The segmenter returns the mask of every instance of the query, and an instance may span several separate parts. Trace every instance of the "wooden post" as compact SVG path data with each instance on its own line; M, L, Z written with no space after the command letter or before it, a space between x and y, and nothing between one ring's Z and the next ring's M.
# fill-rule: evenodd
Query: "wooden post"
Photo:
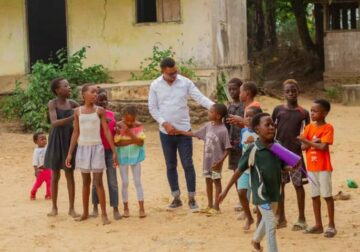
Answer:
M341 28L340 25L340 9L338 5L337 4L333 4L335 5L332 5L332 28L335 30L339 30Z
M323 17L324 35L325 35L327 31L328 31L330 27L329 26L329 5L327 3L323 3Z
M351 29L355 29L357 28L356 13L356 9L357 8L353 7L351 9Z
M348 20L348 10L350 10L346 7L345 7L341 9L342 13L342 29L347 30L349 29Z

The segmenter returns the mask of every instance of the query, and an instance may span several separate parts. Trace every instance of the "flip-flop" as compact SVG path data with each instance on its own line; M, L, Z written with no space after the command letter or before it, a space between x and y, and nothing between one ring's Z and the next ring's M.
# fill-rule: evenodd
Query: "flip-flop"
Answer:
M332 238L337 234L337 230L334 228L328 227L325 232L324 235L324 237L328 238Z
M335 195L333 197L335 201L338 200L349 200L351 196L349 195L351 194L347 194L341 191L340 191Z
M210 209L206 214L207 217L218 215L221 213L220 210L212 209Z
M276 229L280 229L288 227L287 226L287 221L283 221L285 222L278 223L276 226Z
M243 211L243 208L240 204L234 207L234 211L239 212Z
M199 212L201 214L206 214L213 208L207 207L206 208L200 209Z
M306 222L301 222L299 221L295 223L292 228L292 231L297 231L306 230L307 226Z
M319 229L316 227L313 227L305 229L304 233L307 234L319 234L323 233L323 230Z
M257 249L254 247L252 248L252 252L263 252L263 246L262 248L261 245L259 249ZM253 247L254 245L253 240L251 243Z

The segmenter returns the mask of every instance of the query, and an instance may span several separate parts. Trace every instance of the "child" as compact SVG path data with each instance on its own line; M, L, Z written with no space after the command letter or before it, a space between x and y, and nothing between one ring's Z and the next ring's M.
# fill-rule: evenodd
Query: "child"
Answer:
M105 115L105 110L101 107L96 106L95 104L97 97L97 90L96 86L89 84L85 84L82 88L82 93L84 101L84 105L75 110L74 131L72 135L71 142L66 160L66 165L69 169L71 166L72 154L77 143L78 143L76 154L75 167L81 171L83 183L82 195L83 199L83 215L76 221L81 221L86 220L89 216L89 200L91 180L91 173L93 173L93 178L101 207L102 223L105 225L110 223L107 216L105 194L102 179L103 172L106 168L104 147L101 140L100 131L100 126L102 126L107 140L113 153L114 166L113 170L117 165L117 157L111 133L108 127Z
M245 109L244 110L244 114L246 114L247 109L251 107L261 107L259 102L255 101L254 99L256 96L258 91L256 83L251 81L246 81L248 82L243 83L240 88L240 93L239 98L240 102L242 102ZM241 116L230 115L228 119L227 118L227 122L233 125L237 125L239 127L243 127L244 125L244 120Z
M320 195L325 199L327 205L329 220L328 228L325 232L324 236L330 238L335 236L337 232L335 228L334 217L334 201L332 195L332 188L331 175L333 170L330 159L329 145L333 145L333 137L334 131L333 126L325 121L325 119L331 108L331 106L329 102L323 99L315 100L311 108L311 119L314 123L309 124L305 129L303 135L298 138L302 143L302 149L306 151L307 168L309 176L315 183L311 182L311 190L314 214L316 223L314 227L309 228L304 232L312 234L318 234L323 233L323 228L321 216L321 206Z
M276 132L276 138L284 147L302 157L301 143L297 138L302 132L305 125L309 124L310 120L308 111L298 105L298 100L299 88L296 80L290 79L283 82L283 90L286 104L277 106L273 111L272 118L275 123L277 129ZM302 161L303 169L299 169L295 172L282 174L282 197L278 209L278 221L277 228L282 228L286 227L287 223L285 215L285 209L284 205L285 197L285 184L290 182L291 179L295 189L297 197L298 211L298 221L293 225L292 230L297 231L306 229L307 226L305 216L305 192L303 184L307 183L306 176L304 172L305 166L303 159Z
M36 193L44 181L46 184L46 192L45 199L51 199L51 170L47 168L44 167L44 159L45 157L47 140L45 134L42 132L38 132L33 135L33 139L34 143L38 146L34 150L33 155L33 159L32 164L34 168L34 169L36 180L33 187L31 191L30 199L35 201L36 197Z
M245 215L246 220L243 229L245 230L249 230L251 226L254 222L249 206L250 190L250 186L249 179L250 173L247 169L241 176L238 180L237 185L243 210ZM240 146L242 149L242 153L245 153L250 144L252 144L259 137L252 129L250 124L255 115L262 113L261 109L257 107L250 107L247 111L245 118L245 127L241 130L240 137L241 143L240 141ZM261 220L259 218L258 222Z
M275 214L278 202L280 201L281 175L282 170L285 169L284 165L281 160L270 152L269 147L274 143L275 131L275 127L270 115L266 113L260 113L255 116L252 121L252 127L259 137L254 144L250 145L240 160L238 168L223 192L219 195L219 202L223 201L230 189L240 176L250 167L250 179L254 205L256 205L261 213L262 217L261 221L258 226L254 235L252 243L256 251L262 251L260 244L260 242L265 235L267 236L268 247L268 251L273 252L277 252L276 227Z
M240 146L240 132L241 128L239 126L227 123L226 122L226 126L229 132L231 146L233 147L229 150L228 167L230 170L235 171L238 163L242 154ZM228 86L228 91L233 101L228 105L228 115L235 115L240 117L244 117L244 108L243 103L240 102L239 98L240 92L240 88L242 84L241 80L237 78L234 78L229 81ZM234 209L237 211L241 210L241 204ZM240 197L239 202L240 204Z
M203 172L206 182L206 188L208 200L208 207L200 212L210 215L218 214L220 211L218 197L222 190L221 181L221 172L223 163L228 154L228 151L231 147L228 132L223 122L223 118L227 115L227 109L225 105L221 104L215 104L210 109L208 113L209 122L204 125L201 129L194 133L190 132L179 131L180 134L199 138L205 142L204 149ZM215 203L213 199L213 183L215 186Z
M144 143L145 137L143 125L136 120L137 110L135 106L127 106L124 110L122 121L117 124L120 128L119 134L116 134L114 138L118 155L120 166L120 172L122 180L122 195L124 207L124 212L123 216L127 218L130 216L128 202L128 183L129 185L128 171L130 166L132 171L134 182L136 189L139 208L139 217L142 218L147 217L144 208L144 196L141 181L141 163L145 158L145 154Z
M258 92L257 86L255 82L254 82L248 81L250 82L245 82L240 88L240 101L244 103L245 109L245 115L246 113L248 108L252 107L256 107L261 108L260 103L254 100Z
M51 90L57 97L54 99L49 101L48 105L50 122L52 127L49 136L49 141L46 152L44 162L44 167L50 167L52 170L52 180L51 184L52 200L52 210L47 216L56 216L58 213L57 199L58 195L58 185L60 177L60 170L64 169L67 182L67 186L69 198L69 210L68 214L74 218L79 216L75 211L74 207L75 191L75 184L73 170L74 166L72 164L71 169L65 169L65 160L69 149L73 127L72 123L74 119L73 112L74 108L80 106L74 101L69 99L71 91L68 81L63 78L56 78L51 83Z
M117 170L113 168L113 157L110 145L107 141L104 131L101 127L100 134L105 151L106 172L109 192L110 202L110 206L113 207L113 216L115 220L121 219L121 215L118 209L118 191ZM116 122L115 115L112 111L107 109L108 104L107 93L105 89L98 88L97 93L98 93L96 105L104 108L108 127L112 136L116 135L115 134L115 130ZM93 182L92 193L93 213L90 215L93 217L98 217L98 206L99 200L97 196L96 187Z

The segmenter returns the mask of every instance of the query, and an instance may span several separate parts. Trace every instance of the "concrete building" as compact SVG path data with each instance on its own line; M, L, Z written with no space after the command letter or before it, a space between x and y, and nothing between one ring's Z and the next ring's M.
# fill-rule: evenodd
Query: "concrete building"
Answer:
M360 4L360 0L310 0L310 2L322 5L324 30L324 50L325 66L324 79L325 87L337 86L345 84L360 84L360 15L359 10Z
M218 0L63 0L0 0L0 92L10 91L16 79L24 80L24 76L30 72L31 65L38 60L47 60L50 55L65 46L70 54L85 46L91 46L87 54L86 65L101 64L108 68L115 81L120 82L130 78L130 72L139 70L140 62L146 57L150 56L153 45L158 45L163 48L173 47L177 60L186 60L194 57L199 75L208 77L213 80L209 91L214 88L214 81L219 71L224 70L228 72L230 76L238 76L242 78L247 78L249 74L247 52L246 0L234 0L230 1Z

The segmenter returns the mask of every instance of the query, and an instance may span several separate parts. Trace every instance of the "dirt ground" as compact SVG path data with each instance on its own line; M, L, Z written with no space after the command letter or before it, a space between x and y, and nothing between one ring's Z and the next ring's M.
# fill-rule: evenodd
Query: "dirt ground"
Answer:
M38 193L36 201L29 201L29 192L34 180L31 159L34 146L30 134L11 133L2 123L0 127L0 190L1 194L0 209L0 251L174 251L251 251L250 243L255 226L247 234L242 229L242 221L237 220L238 215L232 210L238 201L234 190L222 205L222 215L210 217L190 213L186 206L174 212L166 212L166 207L171 199L156 125L148 125L146 145L147 157L143 164L142 180L144 188L148 217L144 219L137 218L137 204L134 191L134 186L130 184L130 202L131 218L114 221L109 225L101 226L99 218L79 223L67 216L68 201L65 179L61 178L59 197L59 216L51 219L45 215L51 209L51 203L43 199L45 192L43 186ZM336 202L336 220L338 235L332 239L327 239L320 235L306 235L300 232L291 232L291 224L296 221L297 211L294 188L288 185L286 189L286 210L288 221L288 227L277 231L277 237L280 251L324 251L328 252L349 251L360 251L360 189L347 189L346 179L351 178L360 183L360 132L360 107L345 107L335 104L328 118L335 128L335 142L331 150L334 168L333 179L333 193L342 190L351 194L351 200ZM194 139L194 158L197 174L198 203L205 207L206 201L204 180L201 176L202 142ZM76 210L81 213L81 175L76 171ZM306 214L308 222L311 226L314 222L309 194L309 186L306 186ZM281 102L272 98L259 97L264 108L272 108ZM180 181L184 201L186 192L184 176L181 167L179 167ZM224 168L223 185L227 182L232 172ZM305 99L300 102L305 107L309 109L311 102ZM323 222L327 224L326 209L323 203ZM108 207L109 217L112 212Z

